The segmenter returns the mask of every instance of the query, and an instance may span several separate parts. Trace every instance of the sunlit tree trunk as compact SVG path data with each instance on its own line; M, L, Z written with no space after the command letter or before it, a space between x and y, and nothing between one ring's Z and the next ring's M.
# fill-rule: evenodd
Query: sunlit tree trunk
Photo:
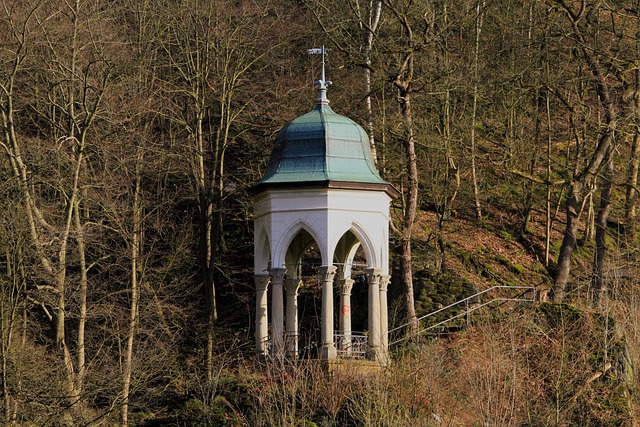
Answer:
M366 92L365 99L367 114L367 128L369 136L369 142L374 161L377 165L377 152L375 138L376 130L374 126L372 102L372 54L374 42L380 21L382 9L382 0L377 0L369 2L369 7L363 9L367 12L366 21L363 17L359 17L360 27L365 39L364 48L364 56L366 67L364 68L365 78L365 88ZM363 8L358 7L359 13Z
M632 127L633 133L629 157L629 164L627 169L624 214L627 236L632 242L634 240L637 232L637 214L636 216L638 193L638 176L640 169L640 70L636 69L634 75L633 89L630 98L630 109L634 118Z
M482 210L479 191L478 180L477 165L476 161L477 157L476 127L478 98L479 94L479 60L480 38L482 30L483 18L485 12L486 4L486 0L478 0L476 6L475 30L475 34L473 58L473 94L471 118L470 139L470 155L472 184L474 199L474 205L476 220L482 223Z
M614 103L611 97L609 84L604 67L590 49L583 32L585 8L580 9L576 12L562 0L557 0L552 3L559 5L569 23L573 35L580 44L580 53L592 77L591 83L598 96L599 103L604 113L604 123L594 151L584 168L577 173L569 185L569 191L566 203L566 223L558 260L558 272L552 290L552 297L555 302L562 302L571 269L571 259L577 240L577 234L579 223L579 216L586 196L584 192L595 184L596 177L602 165L609 161L615 147L614 133L617 127L617 115Z
M143 148L141 144L137 148L135 163L135 179L131 217L131 232L129 245L130 257L130 297L129 318L125 348L125 354L123 366L122 404L120 408L120 426L128 427L128 417L131 389L131 381L133 369L133 360L135 340L139 322L139 300L140 288L139 283L142 266L140 258L143 232L142 191L141 181L142 177L142 167L144 159Z
M599 206L595 223L595 240L596 246L594 258L594 269L592 278L594 305L599 306L601 302L607 295L607 288L605 278L605 266L607 250L606 235L608 217L611 209L611 199L613 186L614 170L614 163L613 158L612 155L606 163L603 175L603 181L600 196Z
M393 83L397 94L396 98L399 105L403 122L402 145L404 149L404 167L406 172L407 186L405 191L402 218L400 225L395 227L399 237L398 251L401 279L404 289L404 296L407 321L413 331L419 329L415 309L415 301L413 283L412 249L411 244L413 227L415 222L418 208L418 189L419 181L412 104L412 86L414 75L416 42L411 21L405 9L391 0L384 3L390 10L402 29L404 50L398 59L398 66L394 73Z
M400 232L399 256L400 262L401 279L404 286L405 301L405 305L407 313L407 321L411 324L413 329L418 329L413 286L413 273L411 240L412 232L412 228L415 221L417 212L418 190L418 178L417 159L415 149L415 140L413 126L413 121L410 96L408 92L399 89L401 108L406 128L403 143L407 157L406 161L406 165L408 180L408 193L405 202L405 207L402 228ZM403 83L398 81L397 85L403 88Z
M546 110L547 132L546 155L546 194L545 217L545 237L544 260L545 267L549 265L550 257L550 249L552 226L552 187L551 183L552 169L552 128L551 119L550 96L549 92L547 92L546 99ZM546 64L547 72L548 70L548 64Z

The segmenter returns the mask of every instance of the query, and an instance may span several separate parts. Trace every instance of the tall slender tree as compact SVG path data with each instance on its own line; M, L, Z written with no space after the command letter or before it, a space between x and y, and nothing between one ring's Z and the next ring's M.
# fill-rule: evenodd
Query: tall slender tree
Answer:
M218 316L215 279L220 265L220 257L225 251L224 229L225 217L226 155L230 145L243 132L240 124L254 93L246 90L245 84L251 72L268 53L278 45L269 36L275 22L267 12L269 6L261 7L254 4L235 5L195 0L184 0L166 15L166 33L162 35L163 46L169 62L165 64L173 77L165 82L169 107L166 112L169 118L181 127L191 146L187 161L191 164L199 210L199 257L207 310L207 372L212 376L215 337L214 331Z
M581 211L589 190L594 185L601 168L609 162L616 145L615 134L618 124L616 100L611 89L611 83L607 76L605 57L593 37L601 29L596 26L600 14L605 12L603 3L582 1L578 5L560 0L550 2L553 6L557 7L570 31L573 42L577 44L580 57L592 77L589 81L597 95L598 103L603 115L604 123L600 126L600 130L595 148L587 159L585 166L578 169L569 183L567 199L565 203L566 223L558 260L558 271L552 288L554 301L559 302L563 300L571 268L571 258L576 245Z

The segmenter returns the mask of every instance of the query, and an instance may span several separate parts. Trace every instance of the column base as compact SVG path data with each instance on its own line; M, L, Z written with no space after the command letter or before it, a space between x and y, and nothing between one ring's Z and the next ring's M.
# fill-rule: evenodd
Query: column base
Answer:
M323 360L332 360L337 359L337 350L333 344L332 342L332 344L324 346L321 347L319 353L319 358Z
M368 347L370 348L367 350L366 359L378 362L383 362L384 358L383 356L383 352L381 347Z

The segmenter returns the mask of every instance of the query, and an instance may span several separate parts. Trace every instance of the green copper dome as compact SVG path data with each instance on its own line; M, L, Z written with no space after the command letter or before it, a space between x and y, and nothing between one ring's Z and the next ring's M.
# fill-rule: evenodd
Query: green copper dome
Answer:
M254 188L258 189L266 186L309 185L315 186L325 184L332 187L339 187L341 182L351 188L365 188L382 186L389 187L386 191L394 191L389 183L380 177L374 164L367 134L363 128L350 119L334 112L329 106L325 95L322 90L315 107L311 112L293 120L280 130L276 137L275 145L266 173Z

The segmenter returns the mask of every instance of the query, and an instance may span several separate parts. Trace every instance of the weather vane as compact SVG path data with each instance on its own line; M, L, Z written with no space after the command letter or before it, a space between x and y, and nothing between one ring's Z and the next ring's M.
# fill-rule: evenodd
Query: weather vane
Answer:
M308 54L313 55L322 55L322 66L321 75L320 79L314 82L314 85L318 85L319 89L324 89L326 90L328 86L333 82L325 80L325 54L330 50L323 46L320 48L314 48L308 49Z

